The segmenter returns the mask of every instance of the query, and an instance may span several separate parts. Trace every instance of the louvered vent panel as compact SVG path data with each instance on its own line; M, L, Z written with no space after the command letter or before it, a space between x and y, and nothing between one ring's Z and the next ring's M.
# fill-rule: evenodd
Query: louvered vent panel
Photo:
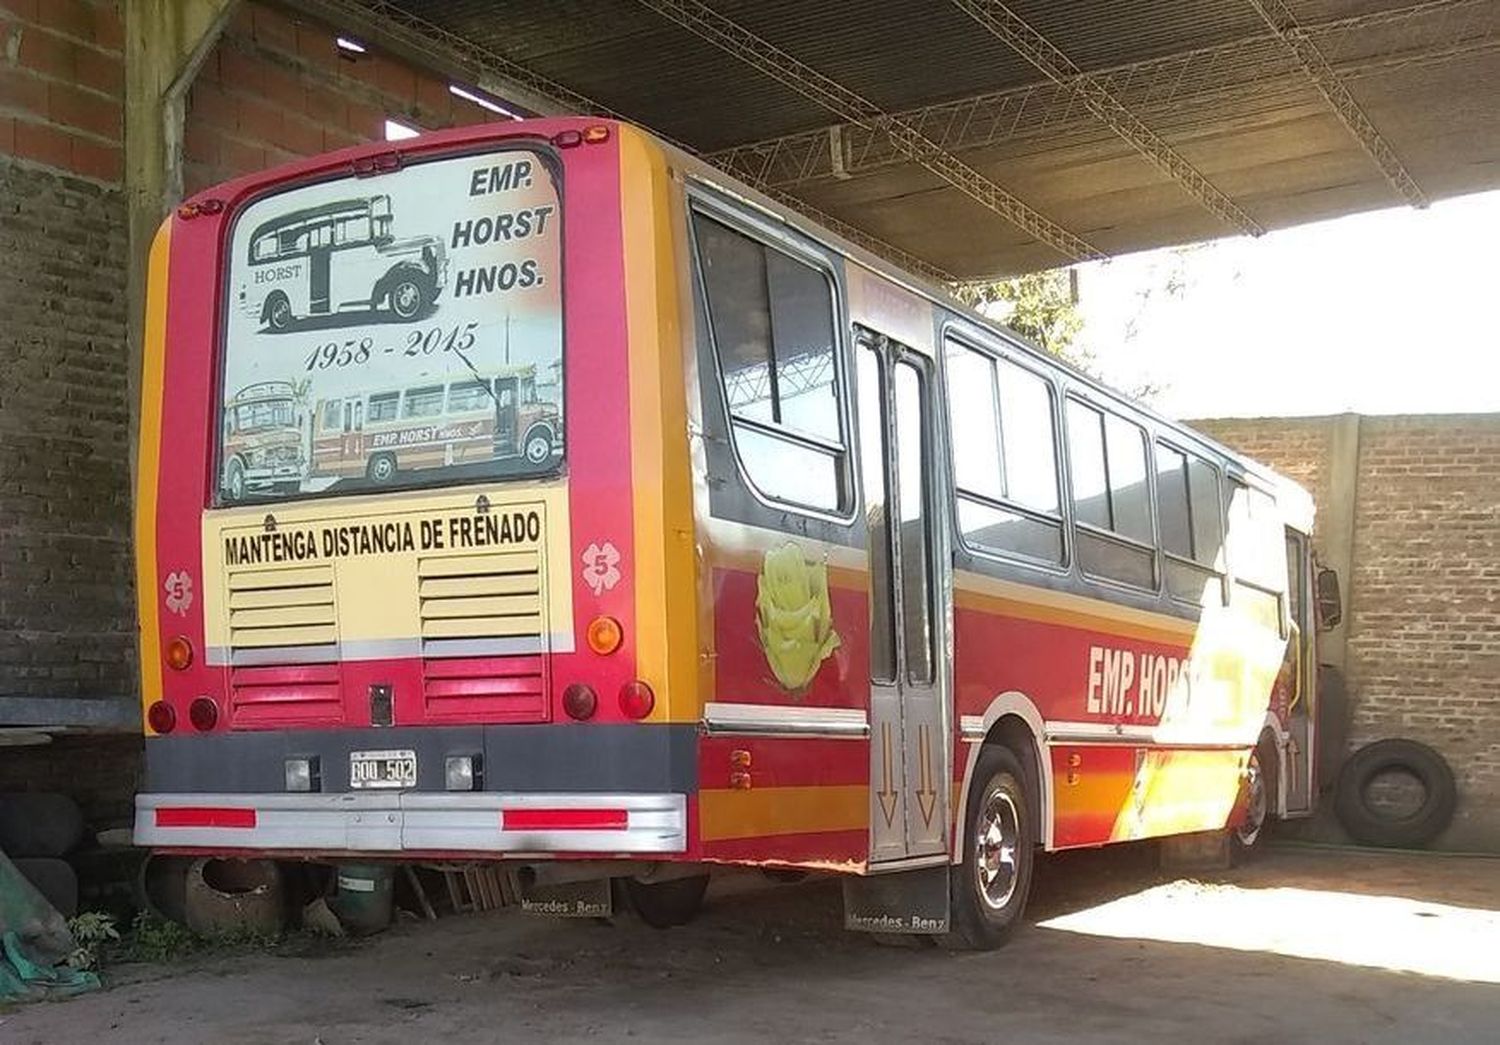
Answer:
M324 565L272 570L244 570L231 573L228 580L230 644L237 664L243 651L275 649L281 647L328 647L330 660L336 652L337 633L332 568Z
M549 719L546 676L546 620L539 554L530 551L425 558L418 563L425 706L429 721L537 722Z

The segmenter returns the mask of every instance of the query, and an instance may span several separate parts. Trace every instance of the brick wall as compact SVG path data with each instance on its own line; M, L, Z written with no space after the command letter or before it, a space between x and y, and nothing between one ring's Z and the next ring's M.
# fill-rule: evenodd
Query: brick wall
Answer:
M82 695L132 692L135 648L129 543L128 406L126 397L125 200L121 187L121 24L118 4L59 0L0 0L0 259L0 481L0 691L36 695Z
M236 176L294 159L383 137L387 117L427 130L496 120L496 115L449 92L447 80L375 52L351 59L337 52L332 31L315 23L299 22L280 10L247 4L238 8L221 41L207 59L189 91L184 136L185 185L189 193Z
M0 0L0 314L0 693L67 696L134 694L137 684L130 518L126 322L127 211L123 186L123 0ZM387 115L424 129L496 119L489 111L451 95L444 80L373 52L354 62L338 57L333 30L254 3L241 3L190 91L184 138L184 176L188 191L293 158L383 137ZM9 749L1 760L0 789L70 789L102 816L127 810L139 761L138 737Z
M1432 745L1446 757L1459 783L1459 807L1453 825L1439 844L1500 850L1500 415L1432 415L1360 418L1352 577L1345 579L1348 675L1352 702L1351 747L1382 737L1403 735ZM1329 445L1336 418L1198 420L1192 424L1309 486L1322 512L1327 506Z

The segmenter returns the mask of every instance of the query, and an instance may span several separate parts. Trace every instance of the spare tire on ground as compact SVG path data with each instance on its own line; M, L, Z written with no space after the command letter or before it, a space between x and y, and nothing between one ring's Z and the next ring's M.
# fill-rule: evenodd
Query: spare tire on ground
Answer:
M1456 804L1456 788L1451 768L1437 751L1416 741L1392 738L1375 741L1361 748L1345 762L1339 776L1335 809L1338 819L1348 833L1359 842L1382 847L1413 848L1424 846L1438 836L1451 822ZM1415 780L1421 787L1420 799L1403 803L1384 802L1378 791L1381 780L1404 777Z
M86 834L85 822L78 804L69 796L56 793L16 793L0 795L0 849L12 857L63 857L77 847Z
M78 903L78 881L74 870L66 860L53 857L17 857L11 861L15 867L46 899L65 919L77 915Z

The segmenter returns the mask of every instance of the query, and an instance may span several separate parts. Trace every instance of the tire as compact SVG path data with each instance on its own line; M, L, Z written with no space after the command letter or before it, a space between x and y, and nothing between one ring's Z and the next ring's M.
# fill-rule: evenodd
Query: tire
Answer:
M552 436L545 428L537 427L529 431L526 435L523 446L524 455L529 464L536 465L545 464L552 452Z
M434 295L430 280L411 272L401 272L392 279L386 298L391 311L397 318L408 321L419 318L427 311L431 304Z
M1251 753L1245 788L1247 792L1244 797L1247 807L1245 823L1229 831L1232 859L1239 862L1257 855L1264 850L1273 814L1278 782L1278 762L1273 737L1267 732Z
M265 323L271 330L279 332L288 330L291 326L295 319L288 299L285 294L278 292L268 298L265 308Z
M1441 755L1426 745L1410 740L1393 738L1375 741L1363 747L1346 761L1340 773L1335 808L1340 823L1353 838L1365 844L1384 847L1415 848L1424 846L1438 836L1451 822L1456 804L1456 787L1452 771ZM1420 780L1425 793L1421 806L1409 815L1394 817L1370 805L1367 793L1370 784L1380 775L1391 770L1403 770Z
M247 488L245 473L245 466L240 458L236 457L230 459L226 466L224 484L224 492L226 500L231 503L238 503L244 500Z
M389 454L377 454L367 463L366 478L372 485L381 486L386 485L395 477L397 470L395 458Z
M0 795L0 851L13 858L48 858L65 856L79 846L86 833L85 821L78 804L69 796L57 793L20 793Z
M972 949L993 949L1003 944L1020 924L1029 892L1034 864L1035 829L1025 790L1025 772L1016 754L1007 747L986 744L979 755L967 798L961 862L950 870L950 930L944 944Z
M625 879L624 886L632 907L646 924L658 929L666 929L686 924L694 918L701 909L709 879L707 874L655 882L641 882L634 879Z

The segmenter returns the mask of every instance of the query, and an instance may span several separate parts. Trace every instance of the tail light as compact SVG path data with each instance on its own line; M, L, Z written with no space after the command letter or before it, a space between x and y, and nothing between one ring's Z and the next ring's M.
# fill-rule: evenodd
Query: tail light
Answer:
M193 649L189 640L182 636L177 636L168 642L165 652L166 663L174 670L181 671L190 666L193 660Z
M175 710L164 701L158 700L150 705L147 711L147 722L151 729L158 734L166 734L171 732L175 729L177 718Z
M622 686L619 693L619 702L621 710L627 717L635 719L644 719L653 712L655 702L654 693L648 684L638 679L627 683Z
M592 717L597 709L597 695L592 687L581 683L573 683L566 688L563 695L563 706L566 713L575 720L583 721Z
M209 697L201 696L192 701L189 708L189 719L194 728L201 732L211 731L217 724L219 713L218 704Z
M599 616L590 621L586 633L587 643L592 651L600 656L612 654L619 648L623 641L623 631L621 625L615 618L608 616Z

